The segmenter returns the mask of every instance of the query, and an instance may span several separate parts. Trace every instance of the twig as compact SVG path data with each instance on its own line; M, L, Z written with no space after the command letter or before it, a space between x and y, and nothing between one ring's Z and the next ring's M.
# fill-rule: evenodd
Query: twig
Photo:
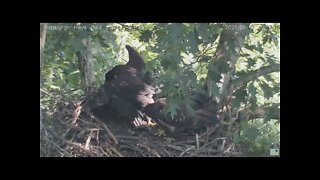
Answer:
M222 145L220 146L220 150L223 150L225 146L226 139L223 139Z
M104 123L96 117L94 116L89 112L88 113L91 117L92 118L96 121L100 123L102 126L104 130L106 130L107 133L112 139L115 143L116 144L118 144L118 141L114 135L105 123Z
M173 157L172 156L166 149L167 148L164 148L164 152L167 154L168 154L169 157Z
M99 148L103 154L107 156L108 157L110 157L110 155L106 152L104 150L101 146Z
M248 75L243 78L234 80L231 84L231 86L234 86L234 90L236 90L240 87L246 83L258 78L259 77L273 72L277 72L280 71L280 64L274 64L276 65L271 65L262 67L254 71L249 72L246 74Z
M194 149L194 146L190 146L190 147L183 151L178 157L182 157L185 153L192 149Z
M80 145L76 143L74 143L70 141L65 140L64 138L58 135L52 130L50 128L50 132L56 137L66 143L75 147L77 147L83 150L88 154L91 156L95 156L94 155L91 151L89 151Z
M43 139L43 140L51 144L57 148L59 150L67 155L71 157L72 155L64 149L61 148L58 144L51 140L47 138Z
M65 143L66 141L66 143L75 147L77 147L81 149L91 156L95 156L95 154L94 154L90 151L85 148L79 143L75 143L70 141L64 140Z
M199 147L199 136L200 135L196 134L196 142L197 150Z
M115 144L118 144L118 140L116 138L110 130L106 124L102 123L103 128L105 129L108 134L113 140Z
M93 137L93 131L96 129L91 129L88 137L86 141L85 148L88 149L89 149L89 145L92 137Z
M121 135L117 136L118 138L119 139L126 139L135 140L139 141L141 139L138 137L130 136L126 136Z
M150 153L157 157L162 157L154 150L152 150L147 146L143 144L138 144L138 146L146 148Z
M82 107L79 102L78 104L77 102L77 107L75 111L74 111L72 123L70 123L74 126L79 117L80 113L81 114Z
M188 145L193 144L195 143L195 140L185 140L187 141L182 141L174 143L174 145L181 145L190 144ZM200 139L199 142L203 142L204 141Z
M226 139L226 137L219 137L221 138L217 138L210 142L205 144L197 150L197 152L201 152L206 151L207 153L207 150L205 150L206 147L215 143L219 140L224 139Z
M55 97L55 96L40 88L40 92L41 91L46 94L50 96L51 97Z
M179 146L167 145L167 146L179 151L183 151Z
M208 130L200 135L200 139L204 137L205 136L209 137L209 135L210 135L216 131L216 130L220 125L220 123L217 123L214 127L209 130Z

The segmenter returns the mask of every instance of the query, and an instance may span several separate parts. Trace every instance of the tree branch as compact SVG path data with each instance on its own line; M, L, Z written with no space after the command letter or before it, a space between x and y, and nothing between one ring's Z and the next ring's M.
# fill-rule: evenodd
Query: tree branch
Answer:
M245 77L234 81L231 85L235 87L234 88L235 90L239 88L246 83L247 83L258 78L259 77L273 72L277 72L280 71L280 64L276 64L274 65L265 66L261 68L260 68L257 70L249 72Z
M249 120L259 118L263 118L267 116L269 116L270 119L276 119L280 121L280 108L279 108L275 106L262 106L254 109L250 109L250 108L243 109L238 112L236 116L239 121L245 120Z

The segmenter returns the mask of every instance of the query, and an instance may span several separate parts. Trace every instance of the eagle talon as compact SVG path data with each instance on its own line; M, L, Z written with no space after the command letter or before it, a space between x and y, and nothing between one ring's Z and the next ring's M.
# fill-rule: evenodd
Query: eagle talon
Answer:
M158 124L156 122L151 119L148 118L148 123L147 121L148 126L156 126Z

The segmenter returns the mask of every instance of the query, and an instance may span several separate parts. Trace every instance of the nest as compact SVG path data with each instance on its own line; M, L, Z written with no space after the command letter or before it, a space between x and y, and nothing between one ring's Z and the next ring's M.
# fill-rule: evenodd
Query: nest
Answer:
M43 157L211 157L234 156L240 156L239 147L228 137L219 135L221 130L219 123L212 127L207 127L196 132L191 130L186 132L173 134L167 132L159 126L133 128L127 124L115 121L103 122L82 108L81 103L77 101L73 102L65 103L55 110L51 116L52 124L48 125L45 117L43 124L40 120L41 125L40 130L40 156Z

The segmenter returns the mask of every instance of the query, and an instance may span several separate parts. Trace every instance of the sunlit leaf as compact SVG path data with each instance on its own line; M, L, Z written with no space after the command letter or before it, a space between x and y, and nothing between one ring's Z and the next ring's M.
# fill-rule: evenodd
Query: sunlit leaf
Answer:
M49 86L51 89L60 90L60 87L59 86L51 85Z

